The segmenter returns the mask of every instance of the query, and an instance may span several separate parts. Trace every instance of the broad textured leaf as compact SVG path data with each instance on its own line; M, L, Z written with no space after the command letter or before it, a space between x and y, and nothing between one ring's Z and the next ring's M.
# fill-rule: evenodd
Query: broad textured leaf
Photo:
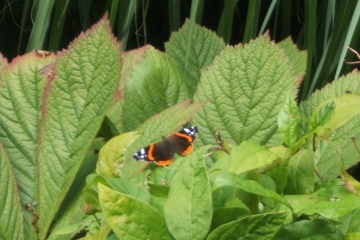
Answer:
M226 174L222 174L214 181L213 186L213 190L224 186L232 186L240 189L247 192L266 197L269 197L291 208L290 204L281 196L279 195L275 192L264 188L257 182L256 181L243 179L239 176L233 173L224 173Z
M207 238L207 240L216 240L239 239L262 239L266 240L268 239L272 239L279 230L284 222L286 217L286 213L280 212L278 213L271 213L255 215L243 218L242 219L225 224L217 228L212 232L211 232Z
M312 150L309 149L305 150L301 150L292 156L289 161L287 166L288 172L287 184L284 192L287 194L308 194L313 192L314 188L314 154Z
M331 101L336 97L343 95L346 92L360 92L360 74L356 70L346 76L336 80L319 91L316 91L310 98L299 105L300 110L302 117L311 118L315 109L326 101ZM358 114L340 128L331 136L331 140L336 143L336 146L341 149L346 168L353 165L358 162L359 158L358 154L350 138L354 136L356 140L360 139L360 116ZM333 144L327 141L320 141L317 145L318 148L316 152L316 168L325 180L329 179L333 179L340 175L340 157L338 152L335 148ZM310 139L305 147L312 148L312 142ZM309 131L304 124L302 127L303 132ZM352 110L350 109L346 114L351 114ZM359 110L357 106L354 110ZM326 125L331 123L331 119Z
M6 152L3 146L0 141L0 171L1 169L0 178L0 188L2 192L0 195L0 239L8 240L17 239L25 239L24 236L22 208L18 188L13 170L10 162Z
M279 113L277 123L278 121L279 132L281 132L283 136L283 140L286 145L292 148L297 141L299 137L300 129L300 123L301 119L298 107L294 99L293 95L289 92Z
M123 120L122 115L123 105L125 86L127 80L131 75L135 67L144 56L146 52L151 46L145 46L135 50L125 52L121 54L122 61L121 74L118 89L116 93L115 98L113 102L107 111L106 115L110 123L110 127L113 134L116 135L123 133Z
M183 161L173 178L168 197L164 210L166 222L169 230L176 239L204 239L210 228L212 213L212 201L209 181L203 160L206 151L209 147L203 147L195 151Z
M290 224L291 225L284 225L280 230L274 239L277 240L292 239L290 240L313 239L317 239L321 240L322 239L333 240L344 239L344 236L336 225L330 221L325 219L313 219L309 220L304 220Z
M62 53L58 58L54 67L54 71L49 78L45 91L45 95L43 99L41 134L39 139L40 145L38 157L39 161L39 178L38 182L39 196L40 225L42 230L40 238L44 238L58 208L75 177L81 165L87 151L100 126L107 109L114 96L120 72L120 47L110 33L109 23L103 19L92 28L73 42L67 51Z
M185 82L190 91L190 95L193 95L200 79L201 70L207 67L225 46L225 42L213 32L197 25L191 25L190 21L186 21L185 23L179 31L172 34L170 40L165 45L166 52L170 59L174 61L181 71L185 76Z
M277 155L269 150L265 147L249 141L244 141L237 147L233 148L230 154L230 159L229 172L235 173L237 174L252 170L255 170L259 168L268 166L273 163L280 158Z
M55 221L52 225L52 229L50 234L47 238L47 240L58 239L60 238L53 232L75 225L78 227L70 232L61 236L62 239L68 239L74 236L81 230L86 227L82 223L86 217L84 210L85 198L83 190L85 186L85 182L84 180L89 174L93 173L95 169L98 156L99 155L94 152L98 152L104 144L102 138L95 138L88 150L84 160L73 182L71 187L68 192L66 197L61 206L56 216Z
M307 58L307 53L305 50L301 51L297 50L297 46L291 39L291 37L289 37L284 40L278 43L278 46L285 50L286 54L289 58L290 62L291 62L293 67L294 73L298 78L298 83L299 85L301 81L305 75L306 66Z
M99 184L99 192L100 206L105 214L107 223L111 226L112 230L114 231L118 238L123 239L135 240L142 239L173 239L167 228L164 218L154 208L147 204L134 198L118 192Z
M124 131L131 131L135 129L146 120L150 117L175 104L189 98L189 92L187 87L184 82L184 78L179 69L169 60L165 54L151 47L146 52L143 59L135 66L131 75L127 80L126 87L126 91L124 95L123 111Z
M289 62L285 52L269 39L268 36L263 36L245 45L240 45L233 47L226 47L206 70L202 73L200 83L194 97L194 102L209 100L211 101L194 117L194 123L204 130L200 138L203 144L216 144L214 136L216 129L220 130L223 139L228 139L237 144L245 140L250 140L263 145L273 146L281 143L281 135L277 131L277 117L282 104L285 100L289 91L294 92L298 84L298 77L294 76L291 63Z
M43 95L43 91L46 84L46 77L43 73L42 68L46 65L54 61L54 55L50 55L46 57L41 57L33 51L23 56L15 58L1 73L0 80L0 140L7 151L11 165L15 174L16 180L19 187L21 202L26 203L38 202L36 181L37 175L37 155L41 106L41 102ZM24 215L24 233L30 240L36 237L35 230L31 223L33 217L31 213L27 212Z

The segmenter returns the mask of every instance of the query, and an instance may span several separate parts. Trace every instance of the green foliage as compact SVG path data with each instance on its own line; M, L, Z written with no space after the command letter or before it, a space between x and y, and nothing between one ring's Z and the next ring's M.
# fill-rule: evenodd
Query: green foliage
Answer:
M356 164L360 159L351 138L360 139L359 108L360 77L356 71L335 81L298 105L295 100L306 65L306 53L298 51L289 38L276 45L266 34L244 45L228 46L212 32L189 21L178 32L174 33L163 52L149 46L129 52L120 53L121 47L110 32L110 22L104 19L82 34L64 51L56 55L33 52L16 58L9 64L1 57L0 88L0 188L3 193L0 200L0 222L0 237L4 239L67 239L71 238L96 239L238 239L246 237L257 239L282 239L289 236L293 239L324 237L332 239L350 238L360 235L357 225L360 206L359 183L346 172L347 168ZM132 155L142 147L170 135L189 122L199 128L194 152L187 156L176 156L175 162L166 167L132 159Z

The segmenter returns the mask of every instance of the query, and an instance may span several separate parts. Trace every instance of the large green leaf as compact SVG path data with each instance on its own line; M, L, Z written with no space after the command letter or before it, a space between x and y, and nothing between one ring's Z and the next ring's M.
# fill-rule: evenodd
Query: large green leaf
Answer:
M206 70L202 74L199 86L195 94L194 102L207 100L211 101L195 116L194 120L195 124L204 129L203 133L200 137L201 141L205 144L211 143L215 144L214 134L216 129L220 130L223 138L228 139L237 144L245 140L251 140L262 145L274 146L281 143L281 136L277 131L277 117L282 104L285 100L289 91L294 92L298 84L299 79L294 73L288 57L283 50L269 39L268 36L263 36L245 45L240 45L233 47L226 47Z
M184 78L179 69L169 60L165 54L151 47L147 49L143 59L135 66L131 75L127 80L126 87L126 91L124 95L123 110L124 131L131 131L135 129L148 118L177 103L188 99L190 95L187 87L184 82Z
M169 230L176 239L204 239L210 227L212 212L212 201L209 181L203 160L206 151L209 147L204 147L197 150L184 160L183 161L172 180L168 196L164 210L166 222Z
M266 240L268 239L272 239L279 230L284 222L286 217L286 213L282 212L277 213L270 213L264 214L254 215L247 217L222 225L209 234L207 240L213 240L242 239L262 239Z
M200 79L201 70L207 67L225 46L225 43L213 32L207 29L191 23L190 21L186 21L182 28L179 31L172 34L170 40L165 45L166 52L170 59L174 61L181 71L185 76L184 80L190 91L190 95L193 95Z
M325 127L331 127L334 133L330 138L332 142L328 141L321 141L317 143L317 150L315 154L316 160L316 168L322 176L324 180L333 179L340 175L341 165L339 153L336 148L341 149L342 156L346 166L347 167L354 165L358 161L359 157L354 145L351 140L351 137L360 138L360 115L353 116L351 119L347 118L345 125L343 121L346 116L351 116L354 112L358 112L358 108L349 109L339 114L336 113L338 107L335 103L335 111L333 116L334 119L329 121L325 125ZM360 77L359 72L355 71L339 79L312 94L310 98L299 105L301 115L308 118L312 117L316 109L321 105L325 104L334 100L334 98L342 96L346 100L346 92L355 93L360 92ZM305 147L312 148L312 141L310 139ZM302 125L303 132L309 131L308 126ZM341 128L334 129L334 126ZM338 117L334 117L336 114Z
M95 154L104 144L101 138L95 138L88 150L83 162L65 198L62 203L60 208L55 217L55 221L52 225L51 233L47 238L47 240L60 239L59 235L53 233L76 225L76 228L66 234L61 235L61 239L68 239L74 236L86 226L83 222L86 217L84 209L85 203L85 196L83 193L83 188L85 187L85 183L84 179L91 173L94 171L98 157L98 154Z
M37 173L37 159L38 141L41 107L41 102L46 81L46 77L41 69L46 65L54 61L54 55L43 57L35 52L31 52L23 56L15 58L11 64L1 72L0 83L0 140L6 150L15 175L20 194L21 202L26 203L38 202L36 191L38 187L36 183ZM35 238L35 229L31 224L33 217L31 213L26 211L24 215L24 234L30 239ZM43 69L47 74L49 66ZM1 175L6 173L0 172Z
M106 217L106 220L116 234L118 238L123 239L135 240L140 239L173 239L166 226L164 218L151 206L139 200L111 189L99 184L99 195L100 205Z
M52 73L45 88L45 94L43 98L41 126L41 133L39 139L38 168L38 193L41 233L41 238L45 238L54 216L74 179L83 161L87 151L100 126L107 109L114 96L120 72L120 48L111 34L108 21L103 19L91 29L73 42L67 51L61 54L57 60Z
M14 173L10 162L6 152L2 144L0 142L0 171L1 169L0 178L0 188L2 192L0 195L0 239L8 240L15 239L25 239L23 233L24 233L23 224L23 217L21 209L22 207Z

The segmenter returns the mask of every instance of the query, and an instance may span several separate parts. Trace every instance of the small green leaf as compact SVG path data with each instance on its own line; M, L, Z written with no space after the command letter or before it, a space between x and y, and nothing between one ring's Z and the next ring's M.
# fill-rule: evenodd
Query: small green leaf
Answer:
M304 220L290 224L291 225L284 225L277 234L274 239L277 240L289 239L293 240L308 239L322 239L333 240L344 239L344 236L335 224L328 220L324 219L313 219L309 220Z
M287 184L285 189L285 193L290 194L308 194L313 192L314 186L314 154L312 150L308 149L306 150L301 150L291 157L289 161L287 166L288 174Z
M233 148L230 154L230 161L229 172L237 173L237 174L267 166L279 159L279 157L274 153L270 151L265 147L249 141L244 141L237 147Z
M207 151L208 147L202 147L194 152L182 161L182 163L173 178L168 197L164 210L166 222L169 230L176 239L204 239L210 227L212 214L212 201L209 181L203 160L205 152Z
M96 172L103 176L116 177L121 175L119 168L120 164L122 164L124 160L124 153L128 146L138 137L138 133L134 132L129 132L122 134L111 139L102 147L99 153L99 159L98 159Z
M278 122L279 132L281 132L283 136L284 142L287 146L292 147L297 141L299 137L300 129L300 123L301 119L298 107L295 101L293 96L292 96L289 91L287 99L286 98L282 108L281 109L278 116Z
M320 122L327 122L323 126L323 128L316 133L323 137L329 137L339 128L345 124L351 119L356 116L360 114L360 108L358 108L358 104L360 101L360 95L356 94L344 94L330 101L330 103L324 103L325 106L323 112L324 117L320 117ZM336 107L334 112L333 108L334 108L333 103ZM323 105L320 105L320 109L321 109ZM325 119L323 120L321 118Z
M146 239L173 239L167 228L164 218L154 208L147 204L134 198L108 188L101 184L99 184L99 195L100 205L106 217L106 220L119 239L127 239L131 240Z
M206 240L216 240L239 239L272 239L279 230L284 222L286 217L286 213L282 212L276 213L268 213L264 214L254 215L247 217L222 225L209 234Z
M335 111L336 106L334 101L330 101L332 102L319 106L321 107L314 113L313 122L317 123L316 124L316 126L322 126L326 124L331 118L333 115Z
M262 196L273 198L275 200L287 206L291 209L290 205L283 197L279 195L275 192L268 190L264 188L257 182L256 181L243 179L239 176L233 173L224 173L226 174L222 174L214 181L212 189L214 190L221 187L226 186L232 186L243 190L244 191Z

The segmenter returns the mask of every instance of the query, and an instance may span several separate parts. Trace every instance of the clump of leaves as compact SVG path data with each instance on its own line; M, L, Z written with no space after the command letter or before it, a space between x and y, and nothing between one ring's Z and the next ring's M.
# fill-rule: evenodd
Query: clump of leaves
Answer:
M2 59L0 90L1 189L4 194L0 198L3 208L0 212L1 227L0 232L4 239L56 239L69 239L82 230L87 239L218 239L239 238L245 235L255 239L297 239L316 236L329 237L337 239L360 236L357 220L360 213L359 184L345 170L358 162L359 158L351 138L360 139L359 117L360 79L357 71L333 82L298 105L295 100L305 70L306 54L297 50L290 38L276 45L265 35L245 45L228 46L212 32L188 22L166 43L166 52L161 52L149 46L123 53L111 34L107 19L103 20L73 42L66 51L56 55L40 56L34 52L18 58L8 64ZM185 157L177 156L174 163L165 168L132 159L132 155L140 148L171 134L190 121L199 128L195 152ZM23 204L37 202L30 210L25 208Z

